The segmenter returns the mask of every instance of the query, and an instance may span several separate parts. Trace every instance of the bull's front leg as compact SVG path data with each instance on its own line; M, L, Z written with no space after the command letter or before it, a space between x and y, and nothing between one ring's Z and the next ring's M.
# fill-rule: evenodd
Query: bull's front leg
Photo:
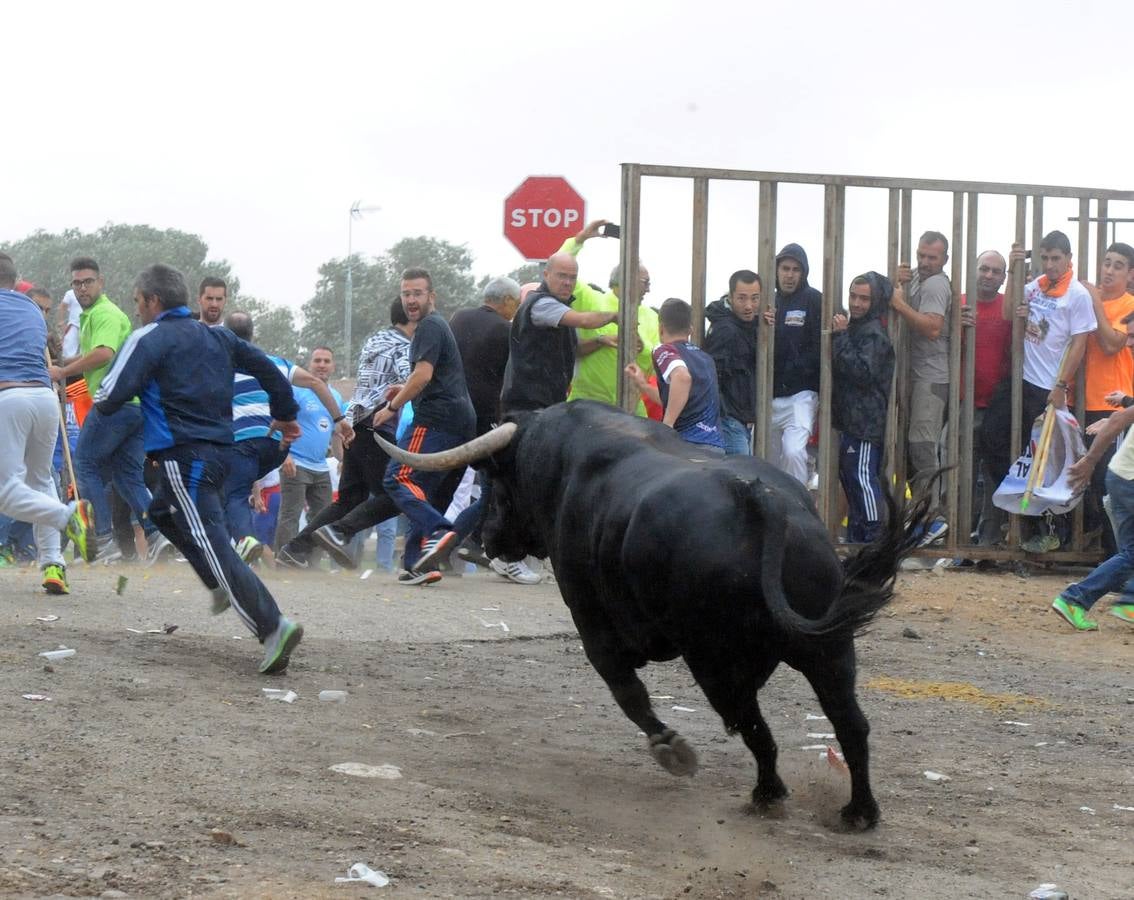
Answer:
M698 765L697 756L691 745L676 732L655 716L645 685L636 674L635 657L618 643L612 626L595 628L594 623L581 624L579 615L574 615L588 660L608 686L614 698L626 716L646 734L651 755L666 771L679 776L694 775Z

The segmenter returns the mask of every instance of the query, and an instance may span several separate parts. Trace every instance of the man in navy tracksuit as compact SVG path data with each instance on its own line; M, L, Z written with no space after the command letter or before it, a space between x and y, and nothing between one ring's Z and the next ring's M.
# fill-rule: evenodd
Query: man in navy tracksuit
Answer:
M849 315L835 314L832 326L832 423L841 433L839 452L840 479L848 500L847 542L868 543L878 539L884 524L885 504L880 474L890 388L895 364L895 353L882 321L893 293L891 280L876 272L870 272L852 279L848 300Z
M233 375L236 367L256 378L268 394L273 430L280 430L286 443L295 440L301 432L295 420L298 408L289 383L264 353L222 327L211 328L190 317L187 288L181 273L167 266L155 264L142 272L135 283L134 298L143 327L133 332L119 351L94 400L101 414L111 414L136 395L142 400L144 446L148 457L157 463L161 480L148 512L152 521L188 560L214 597L214 612L223 612L230 603L264 646L265 654L259 669L263 674L282 671L303 634L302 627L282 616L273 597L231 546L224 513L223 487L233 435L232 423Z

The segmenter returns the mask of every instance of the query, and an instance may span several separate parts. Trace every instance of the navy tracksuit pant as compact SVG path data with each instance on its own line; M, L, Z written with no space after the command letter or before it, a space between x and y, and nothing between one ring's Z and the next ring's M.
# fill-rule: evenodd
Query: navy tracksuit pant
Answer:
M846 535L848 543L870 543L877 539L882 530L885 505L880 478L882 450L879 445L853 438L843 433L840 440L839 455L839 468L840 480L848 501L848 522Z
M157 528L176 546L210 590L220 586L228 590L232 607L262 643L279 625L280 611L272 595L231 546L223 502L224 486L230 447L206 442L195 442L174 447L154 454L160 473L160 482L149 509L149 516Z

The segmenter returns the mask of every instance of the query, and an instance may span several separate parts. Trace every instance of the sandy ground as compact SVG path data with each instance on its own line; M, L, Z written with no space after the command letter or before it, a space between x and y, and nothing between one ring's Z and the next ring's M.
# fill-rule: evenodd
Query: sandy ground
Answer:
M284 610L305 623L307 635L286 675L257 676L258 646L232 613L211 618L205 593L182 564L155 567L73 567L71 597L44 597L35 571L0 571L0 892L3 896L330 897L334 896L660 898L695 897L1023 897L1042 882L1056 882L1074 898L1134 898L1134 629L1104 614L1101 633L1075 635L1046 608L1067 576L928 572L902 575L899 598L860 643L860 698L872 723L873 776L884 819L873 833L843 833L836 825L850 782L810 746L830 743L814 697L800 676L781 667L762 694L792 795L775 814L757 815L748 802L756 768L740 740L727 735L681 663L650 666L644 677L664 717L698 748L702 769L693 779L676 779L658 768L587 662L554 584L518 587L484 572L423 589L400 587L390 575L265 573ZM358 861L390 875L388 887L333 883ZM399 777L356 777L331 770L341 763L359 763ZM297 692L292 705L264 698L264 686ZM36 653L64 646L75 656L49 664ZM347 690L346 703L318 702L323 689ZM132 634L168 624L179 625L173 634ZM119 574L130 579L120 597L114 590Z

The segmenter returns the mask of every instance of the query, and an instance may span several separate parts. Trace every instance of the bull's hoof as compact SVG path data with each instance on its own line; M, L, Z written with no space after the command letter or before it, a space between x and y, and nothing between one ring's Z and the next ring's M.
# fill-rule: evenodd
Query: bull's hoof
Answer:
M786 786L778 775L773 775L772 777L758 783L752 792L752 801L755 806L761 809L765 809L780 802L788 796L789 792Z
M698 765L696 753L684 738L670 728L662 733L649 737L649 749L655 760L667 771L676 776L692 776L696 772Z
M872 829L877 825L880 817L880 811L877 804L872 800L867 804L857 805L853 802L846 805L841 811L841 821L846 829L852 831L864 831Z

